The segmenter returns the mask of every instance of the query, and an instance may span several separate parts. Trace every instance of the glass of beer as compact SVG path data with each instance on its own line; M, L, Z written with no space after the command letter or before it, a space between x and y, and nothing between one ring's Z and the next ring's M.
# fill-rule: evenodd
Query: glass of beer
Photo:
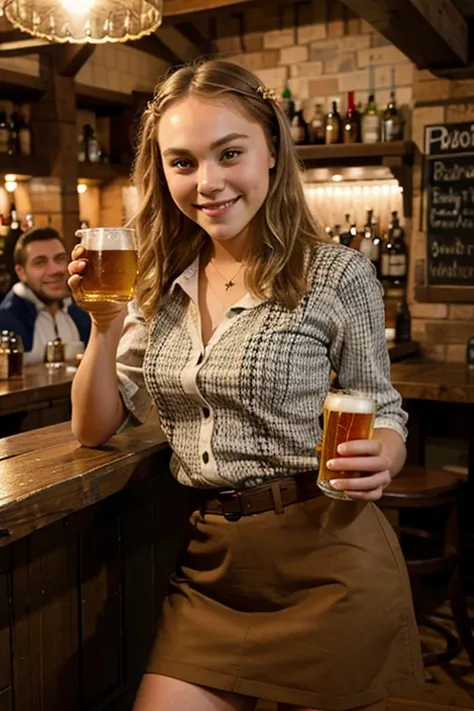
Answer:
M136 279L138 258L135 242L135 231L129 228L117 227L102 227L81 229L76 232L87 252L87 265L83 273L82 283L83 299L85 303L110 302L127 302L133 299L134 289Z
M329 481L334 479L355 478L361 476L361 472L338 472L334 470L328 471L326 464L329 460L339 457L337 447L342 443L354 440L372 439L375 418L376 404L374 397L366 393L353 390L329 390L324 403L323 424L323 438L319 462L318 485L327 496L338 499L351 500L345 491L334 490Z

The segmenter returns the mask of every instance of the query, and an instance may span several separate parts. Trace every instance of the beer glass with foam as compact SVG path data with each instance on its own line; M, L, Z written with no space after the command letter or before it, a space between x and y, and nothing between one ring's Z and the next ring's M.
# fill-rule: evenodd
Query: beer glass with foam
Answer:
M82 285L84 303L111 302L127 302L133 299L134 289L137 272L137 252L135 244L135 231L129 228L117 227L102 227L81 229L76 232L86 250L87 265L83 273Z
M323 438L320 456L319 470L317 483L324 493L331 498L348 500L351 498L343 491L334 490L329 480L361 477L361 472L339 472L327 469L326 463L331 459L339 457L337 450L338 445L347 441L368 439L372 438L376 406L375 400L372 396L362 392L353 390L330 390L327 395L324 403L323 426Z

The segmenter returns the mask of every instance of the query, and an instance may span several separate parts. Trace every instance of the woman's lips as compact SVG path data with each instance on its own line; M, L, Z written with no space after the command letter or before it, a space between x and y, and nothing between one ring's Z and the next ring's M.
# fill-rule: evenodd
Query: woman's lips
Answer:
M196 205L194 206L206 215L210 217L218 217L223 215L227 213L232 207L240 198L240 196L235 198L227 201L222 201L211 203L207 203L203 205Z

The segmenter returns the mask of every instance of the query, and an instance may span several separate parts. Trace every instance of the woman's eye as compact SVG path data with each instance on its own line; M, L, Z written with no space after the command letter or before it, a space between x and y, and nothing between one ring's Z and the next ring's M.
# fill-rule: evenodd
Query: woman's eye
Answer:
M240 151L236 149L229 149L222 154L222 159L226 161L231 161L235 159L239 156L241 155L241 151Z
M172 167L179 168L177 169L184 170L189 169L191 165L189 160L183 159L178 159L172 163Z

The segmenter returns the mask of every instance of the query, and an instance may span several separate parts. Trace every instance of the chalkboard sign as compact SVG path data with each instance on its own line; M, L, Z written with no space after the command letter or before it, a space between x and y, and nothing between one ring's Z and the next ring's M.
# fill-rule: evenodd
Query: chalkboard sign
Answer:
M474 123L446 124L425 127L425 183L427 199L427 280L429 285L474 286Z

